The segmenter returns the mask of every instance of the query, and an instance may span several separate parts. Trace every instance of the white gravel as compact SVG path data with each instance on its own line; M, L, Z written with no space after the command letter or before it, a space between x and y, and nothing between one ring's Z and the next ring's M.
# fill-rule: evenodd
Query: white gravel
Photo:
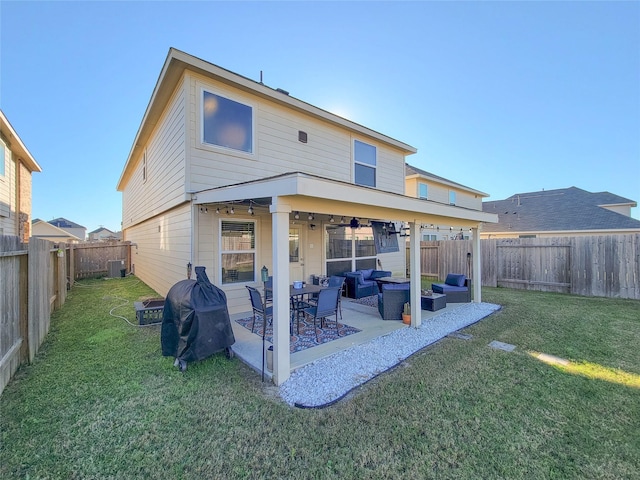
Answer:
M280 386L279 393L283 400L290 405L301 407L322 407L341 398L351 390L400 363L417 351L435 342L449 334L479 321L494 312L500 309L499 305L484 303L469 303L425 321L419 329L403 328L381 337L376 338L367 343L355 346L309 364L294 371L289 379Z

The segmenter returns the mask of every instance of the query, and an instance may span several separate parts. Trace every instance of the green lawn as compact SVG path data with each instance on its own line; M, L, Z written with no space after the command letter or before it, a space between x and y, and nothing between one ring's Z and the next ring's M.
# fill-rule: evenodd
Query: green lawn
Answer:
M348 399L322 411L289 408L274 396L275 388L260 383L260 376L236 359L227 360L222 353L190 366L183 375L173 365L173 359L161 357L158 327L136 328L108 313L115 305L156 294L134 277L120 279L87 281L73 288L64 307L53 315L50 335L32 365L21 369L0 398L0 478L113 478L194 479L217 478L510 478L640 478L640 302L498 289L483 289L483 301L502 304L502 310L463 332L473 334L472 340L447 338L409 359L403 366L377 378ZM552 366L533 357L539 352L572 360L568 366ZM487 347L493 339L513 344L518 348L510 353ZM131 303L113 312L135 320Z

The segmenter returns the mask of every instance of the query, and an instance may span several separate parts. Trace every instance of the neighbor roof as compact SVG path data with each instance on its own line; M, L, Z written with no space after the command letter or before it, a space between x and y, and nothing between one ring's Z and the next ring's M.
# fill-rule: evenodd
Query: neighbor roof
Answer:
M114 234L116 233L114 232L109 229L105 227L100 227L88 233L91 234L107 231L105 232L108 232Z
M569 188L516 194L504 200L483 202L483 212L498 214L499 224L483 224L483 232L506 232L583 231L631 229L640 229L640 220L603 208L602 205L610 206L619 205L637 206L635 201L607 192L592 193L575 187Z
M87 228L76 223L70 221L64 218L61 217L48 221L50 224L60 228Z
M415 175L427 178L449 186L455 187L487 198L489 194L476 190L458 183L436 175L406 163L405 166L405 175L408 177Z

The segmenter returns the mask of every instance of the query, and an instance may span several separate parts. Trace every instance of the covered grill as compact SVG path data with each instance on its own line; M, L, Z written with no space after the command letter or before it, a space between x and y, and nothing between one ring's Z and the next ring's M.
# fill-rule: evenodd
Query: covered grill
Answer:
M225 293L209 281L205 271L205 267L197 266L195 270L197 280L190 279L181 281L172 286L165 299L161 335L162 355L175 357L175 365L182 371L186 370L188 362L202 360L220 351L224 350L228 358L234 356L231 347L235 342L230 320Z

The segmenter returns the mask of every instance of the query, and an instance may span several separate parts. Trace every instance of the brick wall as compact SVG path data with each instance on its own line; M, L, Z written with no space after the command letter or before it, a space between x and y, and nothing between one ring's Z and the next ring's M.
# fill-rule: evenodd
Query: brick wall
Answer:
M18 163L17 186L17 195L18 227L18 237L24 242L28 242L31 232L32 195L32 174L20 160Z

